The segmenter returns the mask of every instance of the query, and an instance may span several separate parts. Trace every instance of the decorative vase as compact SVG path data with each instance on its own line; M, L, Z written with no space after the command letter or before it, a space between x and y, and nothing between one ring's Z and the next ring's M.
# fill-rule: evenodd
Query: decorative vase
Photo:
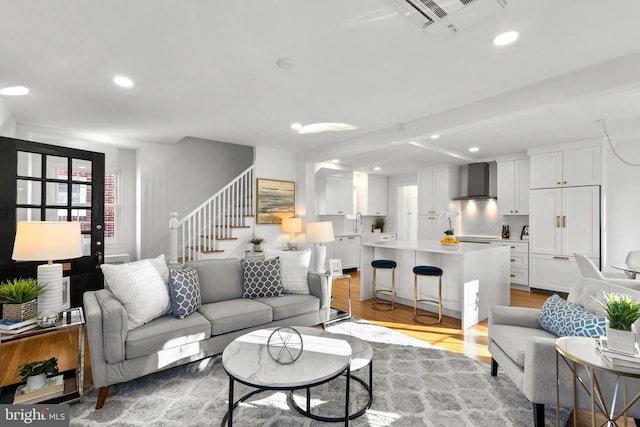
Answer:
M256 252L261 252L261 245L259 244L254 244L253 246L253 250Z
M41 373L41 374L29 376L27 379L27 389L31 391L32 390L36 390L41 388L45 385L46 381L46 375L45 373Z
M2 316L3 320L8 321L22 321L30 319L36 316L37 310L37 299L33 299L24 303L16 304L18 303L3 303L2 308Z
M632 331L628 331L610 328L607 320L606 325L606 329L607 345L608 349L614 351L631 355L635 355L636 334L635 329L632 324Z

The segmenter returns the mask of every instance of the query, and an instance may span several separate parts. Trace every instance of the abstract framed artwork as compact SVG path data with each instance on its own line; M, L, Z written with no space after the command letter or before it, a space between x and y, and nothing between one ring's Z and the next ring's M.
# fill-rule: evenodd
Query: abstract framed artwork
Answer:
M291 218L295 216L295 182L257 178L256 191L257 196L256 213L256 224L280 224L283 218Z

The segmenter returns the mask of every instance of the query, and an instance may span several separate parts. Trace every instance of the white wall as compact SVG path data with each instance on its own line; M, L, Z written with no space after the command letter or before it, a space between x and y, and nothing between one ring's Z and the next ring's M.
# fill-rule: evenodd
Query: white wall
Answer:
M194 138L186 138L174 145L151 144L142 144L138 150L138 214L140 218L140 250L136 257L147 258L169 253L169 233L168 225L171 212L178 212L178 218L182 218L197 207L252 164L253 160L253 148L251 147Z
M14 137L16 130L16 123L13 117L11 112L1 98L0 101L0 136L9 137Z
M603 193L605 212L603 235L606 233L605 246L606 259L602 260L602 269L611 271L610 265L624 262L627 253L632 250L640 250L640 166L633 167L623 163L612 154L611 150L608 146L605 151L606 159L605 177L606 187ZM618 142L615 149L626 161L636 164L640 164L640 142L628 142L622 143Z
M404 185L417 184L417 172L413 172L397 175L389 176L387 182L388 193L387 198L387 216L385 219L385 223L384 232L397 232L397 203L398 187ZM369 230L366 227L365 230Z

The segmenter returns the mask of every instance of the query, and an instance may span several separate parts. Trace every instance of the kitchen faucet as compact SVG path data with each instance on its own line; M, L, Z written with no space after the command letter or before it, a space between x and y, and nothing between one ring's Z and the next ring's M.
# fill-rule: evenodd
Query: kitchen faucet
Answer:
M355 233L358 234L358 224L360 224L360 228L362 231L362 214L359 212L357 212L355 216Z

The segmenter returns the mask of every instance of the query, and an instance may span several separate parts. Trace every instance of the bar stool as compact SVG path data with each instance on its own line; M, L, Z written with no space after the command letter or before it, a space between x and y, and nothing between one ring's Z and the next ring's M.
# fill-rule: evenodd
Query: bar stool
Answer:
M370 263L373 268L373 281L374 295L373 308L386 311L391 310L395 308L395 274L397 263L392 260L375 260ZM391 289L377 289L377 269L390 269L392 273L392 278ZM391 302L383 299L378 300L378 293L391 293ZM377 306L380 305L388 305L388 308L382 308Z
M415 321L426 325L439 324L442 318L442 279L443 271L441 268L430 266L416 266L413 268L414 278L414 295L413 318ZM418 276L439 277L438 294L438 300L428 299L418 299ZM428 322L420 319L426 317L435 318L435 315L427 314L418 314L418 309L417 304L420 302L427 302L436 303L438 306L438 312L437 321Z

